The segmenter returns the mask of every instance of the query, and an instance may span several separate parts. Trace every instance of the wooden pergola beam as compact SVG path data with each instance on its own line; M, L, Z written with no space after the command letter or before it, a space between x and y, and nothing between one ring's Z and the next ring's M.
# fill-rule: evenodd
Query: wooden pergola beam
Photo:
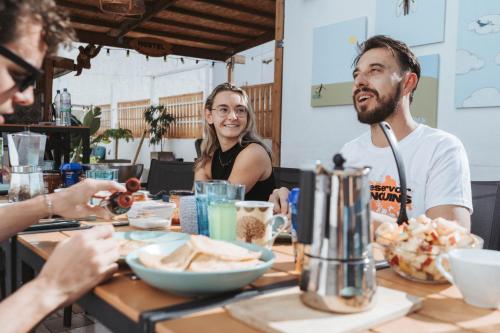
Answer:
M241 4L236 4L232 3L222 0L210 0L208 3L211 5L215 5L222 8L238 11L247 14L254 15L267 18L274 20L275 18L275 14L249 7L245 6ZM191 0L194 1L206 3L207 1L199 0Z
M173 26L181 28L189 29L195 31L216 34L223 36L245 39L254 38L254 36L249 34L233 32L225 30L215 28L211 28L196 24L190 23L181 22L173 20L160 18L156 17L152 17L148 22L160 24L167 26Z
M125 35L130 31L135 29L142 23L147 21L161 11L166 9L174 5L178 0L157 0L151 5L146 2L146 10L144 15L139 19L127 19L123 21L118 29L109 30L108 35L115 37L121 37Z
M275 38L276 42L275 49L274 80L272 98L272 143L273 165L276 166L281 166L281 135L282 113L282 98L283 58L284 52L282 42L284 38L284 20L285 0L276 0L276 15Z
M85 11L89 11L91 15L92 14L95 13L99 8L95 6L78 3L71 2L66 0L56 0L56 4L61 7L64 7L68 9L73 9Z
M196 11L186 9L177 7L173 7L175 8L170 8L170 12L174 13L208 20L216 22L221 23L232 25L239 27L244 27L256 30L263 31L268 31L274 28L274 26L270 26L259 24L252 22L243 21L225 17L217 15L208 14Z
M180 39L188 41L207 44L221 46L227 48L231 50L237 46L232 43L214 39L202 37L197 37L178 33L174 33L165 31L148 29L142 28L136 28L132 31L153 36L164 37L176 39ZM84 18L79 16L71 15L70 20L75 23L92 25L97 26L109 28L115 28L119 27L119 24L113 22L90 18ZM120 38L118 37L109 36L115 38Z
M231 51L235 54L248 49L254 46L263 44L272 40L275 38L275 32L274 30L265 33L248 41L238 45L235 49L226 49L225 51L229 52Z
M91 43L120 48L132 48L130 43L134 39L129 37L114 38L102 33L93 32L85 30L76 30L76 32L80 42ZM172 54L176 55L183 56L213 60L224 61L229 58L232 54L220 51L206 49L173 44L172 47Z

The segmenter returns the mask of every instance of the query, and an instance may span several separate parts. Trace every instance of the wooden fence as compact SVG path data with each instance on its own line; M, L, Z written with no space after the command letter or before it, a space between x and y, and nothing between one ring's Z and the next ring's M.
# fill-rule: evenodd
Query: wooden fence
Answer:
M267 84L263 84L248 86L243 86L242 89L245 90L248 95L252 106L255 113L256 123L256 127L259 134L264 138L271 138L272 128L272 95L273 83L269 83Z
M118 102L118 121L119 127L129 129L131 130L134 137L137 138L141 137L145 128L146 128L146 124L143 115L145 109L150 106L150 99L145 99L143 100L132 101L124 102Z
M201 138L203 129L203 119L202 115L203 107L203 92L194 93L165 97L159 98L159 104L165 106L167 112L171 114L175 117L175 121L170 127L168 135L169 138Z
M110 104L107 104L103 105L97 105L101 110L100 127L97 133L98 135L103 133L106 130L110 128L111 122L111 106Z

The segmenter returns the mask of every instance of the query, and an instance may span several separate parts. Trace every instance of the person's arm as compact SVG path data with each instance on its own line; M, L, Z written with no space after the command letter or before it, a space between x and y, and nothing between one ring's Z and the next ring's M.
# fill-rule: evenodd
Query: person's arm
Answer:
M93 194L101 190L110 191L127 191L124 187L115 182L109 181L100 181L88 179L60 192L47 195L47 199L43 196L38 196L32 199L6 206L0 207L0 214L1 218L0 229L0 239L4 239L14 234L23 230L40 219L49 215L48 201L52 203L52 213L55 215L60 215L67 218L74 218L94 215L105 218L111 218L110 214L105 208L96 206L92 207L88 203Z
M246 192L249 192L258 181L263 180L270 176L272 172L272 167L271 160L265 149L260 144L250 144L238 154L228 180L233 184L244 184Z
M281 188L273 190L269 198L270 202L274 203L273 213L277 214L283 214L288 215L289 213L288 197L290 191L285 187L281 187Z
M460 206L452 205L442 205L440 206L436 206L431 208L426 211L426 214L429 218L434 219L440 217L444 218L451 221L456 221L460 225L465 228L469 231L471 230L471 224L470 213L468 209L464 207Z
M425 207L427 216L431 218L441 217L456 222L468 230L470 230L471 226L470 215L472 211L471 186L469 166L468 159L464 148L462 144L457 138L450 136L440 141L433 156L435 156L429 169L426 185Z
M194 176L194 180L198 180L202 181L206 180L210 180L209 174L208 176L207 173L207 168L208 162L206 165L202 167L198 167L195 171Z
M117 241L111 238L113 230L112 226L101 226L80 233L73 237L60 243L54 250L38 276L0 304L0 321L2 325L2 332L8 333L13 332L27 332L46 316L59 307L73 302L95 285L109 277L118 267L116 263L119 257ZM18 315L22 313L22 319Z

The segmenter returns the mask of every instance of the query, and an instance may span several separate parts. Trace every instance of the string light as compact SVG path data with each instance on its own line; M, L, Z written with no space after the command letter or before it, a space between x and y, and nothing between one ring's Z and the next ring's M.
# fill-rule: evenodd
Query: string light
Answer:
M105 48L106 50L106 55L110 57L111 51L116 52L125 52L126 57L130 57L131 52L132 53L139 54L143 55L142 54L132 49L119 48L109 47L110 48ZM168 55L170 56L163 56L164 62L167 62L168 59L173 60L179 61L179 59L182 64L185 64L185 57L177 57L173 55ZM191 59L192 60L197 64L201 63L200 62L204 63L209 64L212 62L212 67L214 66L217 61L203 60L187 57L187 59ZM69 49L72 50L78 50L78 47L76 46L71 45ZM146 60L149 60L149 56L146 56Z

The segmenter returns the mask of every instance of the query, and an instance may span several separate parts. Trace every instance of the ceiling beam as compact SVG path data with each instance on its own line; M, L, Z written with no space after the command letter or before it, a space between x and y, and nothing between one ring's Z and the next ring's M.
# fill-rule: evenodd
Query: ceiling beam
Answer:
M177 21L169 19L165 19L156 17L153 17L147 22L160 24L170 26L175 26L175 27L188 29L200 32L204 32L209 33L225 36L243 39L253 38L255 36L250 34L242 33L238 33L216 28L212 28L197 24L182 22Z
M75 9L79 10L88 11L94 13L97 11L100 12L100 11L99 7L91 5L88 5L80 3L76 3L64 0L56 0L56 4L61 7L65 7L67 9Z
M275 33L274 31L270 31L263 34L262 35L238 45L236 48L232 49L226 49L226 51L235 54L248 49L252 47L260 45L270 41L274 39L275 37Z
M132 48L130 44L133 38L128 37L114 38L102 33L92 32L84 30L76 30L76 32L80 42L98 44L112 47L125 48ZM175 55L213 60L224 61L229 58L232 54L219 51L173 44L172 45L172 54Z
M115 37L120 37L126 35L129 31L133 30L138 27L141 23L146 22L151 18L161 11L166 9L174 5L178 0L157 0L152 4L146 3L146 10L144 14L140 19L136 19L126 18L122 23L118 29L113 29L108 32L108 35Z
M221 16L208 14L201 12L186 9L177 7L169 8L169 12L176 14L179 14L203 19L210 20L215 22L228 24L233 25L239 27L243 27L257 30L261 31L265 31L274 30L274 25L272 26L264 25L246 21L238 20Z
M137 28L132 31L153 36L157 36L175 39L180 39L192 42L208 44L209 45L215 45L224 47L228 49L233 49L238 46L232 43L214 39L199 37L177 33L173 33L165 31L140 28ZM79 17L79 16L72 15L70 18L71 22L82 24L87 24L95 26L99 26L113 29L118 27L120 25L113 22L95 19ZM118 38L120 37L109 36L114 38Z
M274 20L275 18L275 14L264 11L250 7L245 6L240 4L231 3L226 1L220 0L211 0L208 2L210 5L214 5L223 8L238 11L247 14L263 17ZM206 1L198 0L193 0L199 2L207 3Z

